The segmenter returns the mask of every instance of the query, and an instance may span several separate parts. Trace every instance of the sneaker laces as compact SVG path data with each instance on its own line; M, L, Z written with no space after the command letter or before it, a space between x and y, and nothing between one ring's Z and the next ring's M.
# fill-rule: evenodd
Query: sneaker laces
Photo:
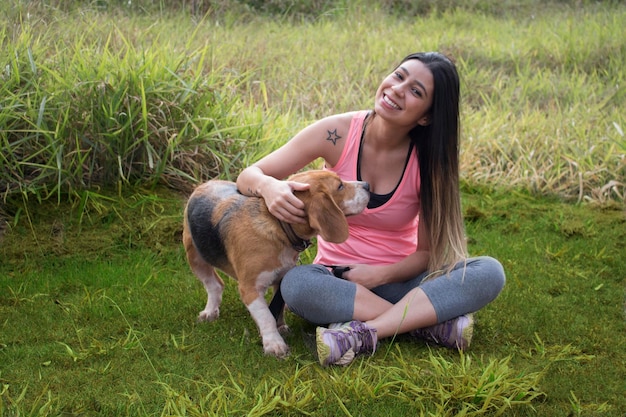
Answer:
M362 322L352 321L342 325L334 324L332 328L321 329L321 338L318 339L318 353L325 352L321 363L324 365L336 364L337 365L345 365L350 363L358 353L374 353L376 349L377 338L376 335L376 330L371 328Z
M455 348L463 350L469 347L473 333L473 318L471 314L467 314L435 325L420 329L414 330L410 334L428 341L451 348Z

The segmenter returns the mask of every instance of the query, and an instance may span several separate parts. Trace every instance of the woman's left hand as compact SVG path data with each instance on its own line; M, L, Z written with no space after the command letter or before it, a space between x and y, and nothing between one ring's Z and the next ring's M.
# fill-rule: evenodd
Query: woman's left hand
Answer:
M368 289L374 288L380 285L384 284L381 273L380 266L376 266L363 264L356 264L352 265L349 265L350 269L343 273L342 278L361 285Z

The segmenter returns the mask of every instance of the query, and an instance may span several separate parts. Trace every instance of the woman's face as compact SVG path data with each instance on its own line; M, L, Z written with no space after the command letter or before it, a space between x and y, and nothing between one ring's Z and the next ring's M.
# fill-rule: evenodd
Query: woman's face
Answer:
M377 91L375 101L375 110L377 115L411 129L418 125L426 125L430 123L430 108L433 100L434 84L433 75L429 68L417 59L411 59L404 62L383 80Z

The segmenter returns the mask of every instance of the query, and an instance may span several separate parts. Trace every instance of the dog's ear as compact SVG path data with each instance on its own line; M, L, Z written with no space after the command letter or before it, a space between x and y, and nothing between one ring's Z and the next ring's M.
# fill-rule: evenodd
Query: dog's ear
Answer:
M329 194L322 192L316 194L312 197L308 212L310 226L325 240L332 243L341 243L348 239L349 233L348 224L344 214L336 203Z

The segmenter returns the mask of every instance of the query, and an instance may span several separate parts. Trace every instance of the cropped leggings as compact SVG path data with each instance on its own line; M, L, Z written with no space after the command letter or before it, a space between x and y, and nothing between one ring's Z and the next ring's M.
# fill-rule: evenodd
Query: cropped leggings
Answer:
M395 304L413 288L420 287L430 300L437 315L438 322L443 322L461 315L477 311L496 298L505 285L505 276L501 263L490 257L483 256L469 259L456 265L449 275L444 275L424 282L428 272L403 282L386 284L372 289L374 293L388 301ZM290 310L308 321L317 324L324 324L349 321L353 319L356 283L337 278L324 266L314 264L298 266L290 270L281 282L281 291L284 299Z

